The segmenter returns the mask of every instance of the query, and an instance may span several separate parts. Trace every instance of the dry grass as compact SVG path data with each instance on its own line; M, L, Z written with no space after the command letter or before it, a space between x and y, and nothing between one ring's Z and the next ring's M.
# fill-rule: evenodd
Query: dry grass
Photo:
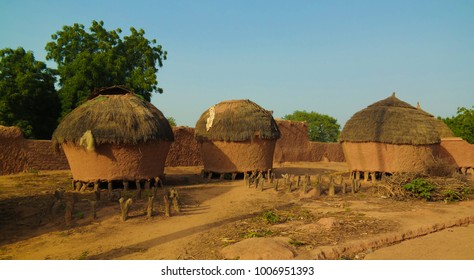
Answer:
M201 141L246 141L257 137L261 139L276 139L280 138L280 132L276 123L271 113L250 100L232 100L228 101L224 101L214 106L215 112L215 116L210 129L206 130L206 124L210 114L208 109L204 112L196 123L195 134L196 140Z
M74 110L64 118L55 131L52 138L53 143L56 147L65 142L79 144L79 141L86 131L91 130L94 140L96 144L108 143L119 144L134 144L157 140L174 141L173 133L168 121L160 111L150 103L129 91L124 92L124 89L120 87L105 88L102 92L97 92L95 98L91 99ZM118 95L114 89L120 93Z
M431 177L426 174L416 173L396 173L382 181L376 183L376 188L374 188L379 195L397 200L424 199L432 201L446 201L444 202L467 200L474 198L474 182L470 180L464 175L456 173L449 177ZM406 186L411 183L415 185L415 189L419 190L419 192L410 191ZM417 184L422 181L424 185Z
M445 137L452 136L452 133L446 125L436 118L420 109L414 107L392 95L393 96L375 103L356 113L346 124L340 135L339 141L360 142L379 142L393 144L401 144L426 145L440 143L440 138Z

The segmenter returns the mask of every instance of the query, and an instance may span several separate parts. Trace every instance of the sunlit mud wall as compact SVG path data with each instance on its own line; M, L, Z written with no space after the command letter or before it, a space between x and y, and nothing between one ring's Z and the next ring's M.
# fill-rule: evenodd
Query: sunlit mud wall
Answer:
M51 140L27 140L23 138L20 129L13 127L8 127L0 126L0 175L16 173L31 170L64 170L70 168L62 149L59 153L53 152ZM281 132L281 138L276 142L273 163L305 161L310 162L326 161L344 162L344 157L341 145L338 143L329 143L309 142L307 133L308 129L306 123L278 120L277 123ZM194 128L186 127L173 127L175 140L171 145L166 161L165 166L198 166L203 165L200 148L194 138Z
M173 127L173 131L175 140L172 144L165 163L166 166L196 166L203 165L203 161L202 161L199 147L197 143L194 138L194 128L186 127Z
M470 144L461 138L453 137L451 138L445 138L441 139L441 150L440 152L441 156L449 160L454 163L460 168L474 168L474 144Z
M308 127L305 122L301 122L281 120L276 120L281 133L281 138L277 141L274 156L274 163L291 162L299 162L303 161L308 162L318 162L322 161L335 162L344 162L345 160L342 146L338 143L333 143L311 142L308 138Z
M27 171L42 170L54 170L69 169L67 161L63 152L61 151L57 153L53 151L51 141L47 140L28 140L24 139L20 129L16 127L10 127L0 126L0 175L16 173Z

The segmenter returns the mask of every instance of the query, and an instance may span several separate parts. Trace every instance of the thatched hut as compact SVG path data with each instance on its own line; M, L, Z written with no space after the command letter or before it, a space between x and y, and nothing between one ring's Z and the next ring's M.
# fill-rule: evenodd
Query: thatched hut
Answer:
M200 146L205 172L223 173L238 173L250 171L266 171L271 169L273 165L273 155L276 141L280 136L280 132L271 112L264 109L255 103L249 100L228 100L211 107L202 114L196 124L195 131L195 138Z
M446 125L426 112L398 99L394 92L392 96L377 102L354 114L344 127L338 140L342 142L345 158L352 173L365 178L380 173L409 172L419 172L424 170L437 154L441 137L452 137L452 133Z
M151 104L125 87L115 86L109 88L101 89L90 96L89 100L69 113L62 121L53 134L53 144L57 148L61 145L67 157L74 179L80 181L105 181L118 180L133 181L154 178L163 174L165 160L171 143L174 139L171 127L161 111Z

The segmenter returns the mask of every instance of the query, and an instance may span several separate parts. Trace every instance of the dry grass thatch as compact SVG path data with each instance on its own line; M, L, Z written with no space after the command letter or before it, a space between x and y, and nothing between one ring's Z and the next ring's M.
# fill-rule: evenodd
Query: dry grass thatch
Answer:
M264 109L255 103L249 100L231 100L224 101L210 108L204 112L196 123L195 132L195 137L197 141L245 141L253 139L257 137L261 139L278 139L280 136L280 132L276 123L272 116L272 113Z
M122 87L111 87L98 92L94 94L93 98L75 109L64 118L53 134L52 140L55 147L64 142L73 143L79 145L80 139L89 129L92 133L95 144L99 145L104 143L121 144L136 144L156 140L174 141L173 133L167 119L163 116L162 112L139 96L134 94L127 89Z
M339 142L377 142L393 144L405 144L418 145L435 144L440 143L440 138L452 136L452 133L446 125L431 115L420 109L414 107L405 102L400 100L393 94L391 97L384 99L369 106L365 109L358 112L347 122L342 131L339 138Z

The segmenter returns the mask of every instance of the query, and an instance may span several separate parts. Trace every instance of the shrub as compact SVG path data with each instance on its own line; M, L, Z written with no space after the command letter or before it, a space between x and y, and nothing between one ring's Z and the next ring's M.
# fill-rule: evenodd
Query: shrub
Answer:
M402 187L406 190L412 193L418 198L422 198L427 200L431 200L434 192L436 188L424 179L422 178L417 178L406 184Z
M272 224L276 224L280 222L280 218L278 214L272 211L267 211L263 213L263 218L267 223Z

